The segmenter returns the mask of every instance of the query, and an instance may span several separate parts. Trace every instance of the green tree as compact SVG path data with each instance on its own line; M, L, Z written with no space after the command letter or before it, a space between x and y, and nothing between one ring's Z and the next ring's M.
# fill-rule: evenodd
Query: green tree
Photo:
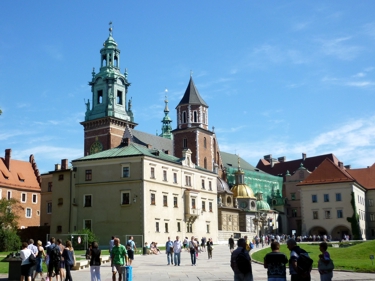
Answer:
M359 216L356 209L355 197L354 192L351 192L351 204L353 209L353 213L352 217L347 217L347 221L351 223L351 227L353 238L353 240L362 240L361 235L360 227L359 222Z
M21 242L19 236L17 235L18 223L19 215L18 217L19 212L23 209L17 200L13 198L9 199L3 198L0 201L0 251L12 251L19 250Z

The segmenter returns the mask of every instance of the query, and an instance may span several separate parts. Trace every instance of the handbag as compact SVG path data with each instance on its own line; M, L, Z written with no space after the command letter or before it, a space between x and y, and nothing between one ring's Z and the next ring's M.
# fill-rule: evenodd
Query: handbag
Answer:
M329 272L333 270L334 268L334 264L332 259L330 259L328 263L326 263L321 260L319 260L318 265L318 270L321 271L329 271Z
M31 254L29 257L29 263L34 266L35 265L37 264L36 257L35 258L34 254Z

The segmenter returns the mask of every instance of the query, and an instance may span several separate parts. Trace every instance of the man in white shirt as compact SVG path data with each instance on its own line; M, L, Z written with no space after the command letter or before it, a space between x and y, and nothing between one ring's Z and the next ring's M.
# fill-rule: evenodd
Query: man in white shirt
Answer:
M177 265L180 266L180 256L182 248L181 240L180 242L179 240L179 236L176 236L176 239L173 244L174 260L174 265L177 266Z

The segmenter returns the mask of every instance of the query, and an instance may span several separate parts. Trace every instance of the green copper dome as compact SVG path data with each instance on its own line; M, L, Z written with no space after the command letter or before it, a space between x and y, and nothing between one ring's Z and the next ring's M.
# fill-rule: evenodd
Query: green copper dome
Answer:
M270 207L268 203L262 200L258 201L257 202L257 210L270 210Z

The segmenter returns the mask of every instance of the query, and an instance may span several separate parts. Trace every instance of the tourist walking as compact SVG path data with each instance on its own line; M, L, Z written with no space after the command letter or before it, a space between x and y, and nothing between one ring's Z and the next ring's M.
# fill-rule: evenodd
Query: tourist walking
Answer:
M194 239L194 236L192 236L191 239L191 241L189 241L189 246L190 254L191 258L192 266L196 266L196 252L198 251L198 247L197 243Z
M288 260L285 254L280 252L280 244L277 242L272 242L271 244L271 248L272 252L267 254L264 258L264 268L267 268L267 271L268 281L286 281L286 265L288 261Z
M134 255L136 250L136 246L134 241L132 240L134 239L133 236L130 236L129 240L127 242L127 249L128 259L129 265L132 265L132 261L134 260Z
M122 274L121 267L128 264L128 259L126 247L120 244L120 239L115 237L114 242L114 247L113 247L111 252L112 266L112 281L116 281L116 276L117 272L119 276L118 281L122 281Z
M101 260L100 255L101 257L101 251L98 247L98 244L95 240L92 244L92 247L90 257L91 255L90 261L90 265L91 281L101 281L100 269L101 265Z
M42 246L42 243L39 239L37 242L37 254L36 259L37 263L35 269L35 273L33 279L34 281L38 273L39 273L41 278L43 278L43 270L42 268L43 256L45 259L46 255L44 249Z
M31 276L32 272L31 271L32 265L29 260L29 257L34 254L32 252L28 247L28 243L27 242L23 242L22 245L22 249L20 252L20 256L22 261L21 264L21 276L20 280L22 281L26 280L27 281L31 281Z
M234 242L235 244L233 237L233 236L232 234L228 240L228 243L230 251L232 252L233 249L234 251Z
M174 261L174 265L177 266L177 265L180 266L180 259L182 248L182 244L180 240L179 241L179 236L176 236L176 239L173 244Z
M173 266L173 243L170 239L170 237L168 237L168 241L166 243L165 247L167 256L167 260L168 264L166 265L170 265L170 262Z
M237 243L237 249L232 252L231 257L231 267L234 273L234 281L253 281L253 277L251 263L251 259L249 255L249 253L246 249L246 241L244 238L240 238Z
M208 259L212 259L213 244L212 239L213 238L209 238L209 239L206 244L207 248L208 255Z
M75 262L74 249L73 249L71 241L67 240L63 251L62 256L64 259L65 271L65 277L66 275L65 281L73 281L73 279L71 275L71 270Z
M333 271L334 267L333 262L330 257L330 255L327 250L328 246L326 242L321 242L319 248L322 254L319 255L318 268L318 270L320 274L320 280L323 281L331 281L333 277Z

